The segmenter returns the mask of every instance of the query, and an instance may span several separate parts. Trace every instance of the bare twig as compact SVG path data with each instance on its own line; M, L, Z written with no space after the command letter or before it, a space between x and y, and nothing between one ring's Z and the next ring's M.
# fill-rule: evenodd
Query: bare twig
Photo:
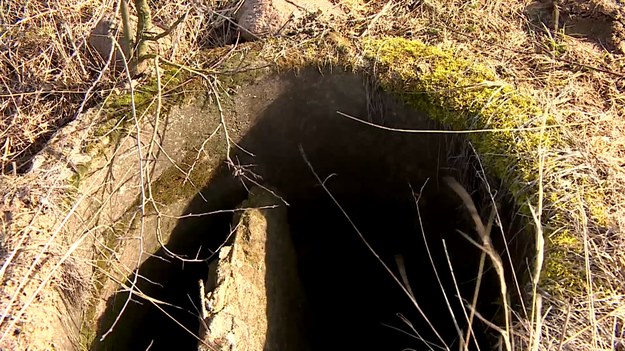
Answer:
M421 134L464 134L487 133L525 132L535 132L544 130L546 128L560 128L565 127L565 125L543 126L535 127L513 128L488 129L460 130L426 130L404 129L388 127L369 122L365 120L347 114L336 110L336 113L342 116L366 125L380 129L393 132ZM578 123L573 125L579 125Z
M101 336L100 341L102 341L112 332L131 300L139 275L138 269L143 258L143 236L145 228L145 203L146 195L144 175L143 160L140 137L141 137L141 130L137 116L136 110L134 90L132 83L132 76L130 68L127 63L127 58L123 56L125 72L129 83L129 92L131 100L131 106L132 116L135 124L136 132L136 144L138 156L139 172L139 178L141 193L140 219L139 246L139 254L137 260L136 267L133 275L131 287L128 293L128 296L118 314L108 330ZM120 49L118 41L114 41L117 48Z
M421 214L420 210L419 201L424 188L427 184L427 179L422 186L419 192L419 197L415 196L415 193L411 185L410 187L411 193L416 206L418 221L419 219L419 225L422 237L428 256L429 260L442 294L451 317L459 339L461 344L465 344L466 339L468 344L468 338L463 338L462 332L459 326L449 300L443 284L438 273L429 245L425 232L424 228Z
M167 36L179 25L185 20L188 14L188 12L186 12L178 18L173 24L164 31L154 36L148 35L144 35L144 40L147 41L157 41Z
M454 272L450 257L445 240L442 240L442 242L446 258L452 279L452 280L458 300L461 305L464 305L463 300ZM470 335L469 333L473 334L473 327L465 308L463 308L462 311L464 316L468 323L467 326L468 331L467 332L468 337L465 337L465 341L464 350L470 343ZM475 341L476 350L481 350L480 345ZM474 302L472 305L473 306L477 305ZM463 347L462 343L460 346Z
M232 160L230 155L231 147L231 142L228 129L226 123L225 117L223 109L221 105L219 94L215 85L210 79L206 79L213 93L218 108L220 119L221 124L224 131L226 144L226 160L229 166L233 166L235 164Z

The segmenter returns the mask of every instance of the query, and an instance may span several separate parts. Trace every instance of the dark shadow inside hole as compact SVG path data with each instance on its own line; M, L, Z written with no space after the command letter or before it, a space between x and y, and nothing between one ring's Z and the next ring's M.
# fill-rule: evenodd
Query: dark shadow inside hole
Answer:
M91 345L91 350L145 350L149 347L153 350L197 350L197 339L183 328L195 334L199 327L199 294L198 280L206 277L208 273L208 262L183 262L170 256L163 248L151 255L140 267L136 286L141 292L157 301L166 303L157 305L135 295L127 305L128 292L115 293L107 302L107 310L99 319L97 337ZM172 252L183 254L188 258L206 257L222 243L229 232L233 213L223 213L209 216L184 218L179 220L167 244L168 249ZM201 213L215 209L234 209L246 195L243 189L227 174L212 180L215 188L211 189L210 195L204 197L209 203L199 196L193 197L184 213ZM122 309L125 309L112 331L103 341L99 340L110 328ZM134 280L134 272L126 278L129 283Z
M408 191L381 197L365 194L343 194L337 189L336 196L351 219L395 276L401 279L397 264L397 257L403 258L410 287L420 307L434 328L436 333L418 312L399 285L365 245L341 211L323 193L299 206L294 204L289 216L292 230L299 252L300 272L311 311L309 321L312 334L311 345L314 350L326 349L329 345L338 349L399 350L411 347L418 349L425 346L416 337L412 327L426 340L442 346L436 332L448 346L455 344L456 330L424 245L415 203ZM437 191L433 185L425 189L420 199L423 228L427 236L429 250L448 298L451 309L457 318L462 319L461 306L456 298L442 243L445 239L461 294L468 297L473 287L479 252L460 240L456 228L468 229L464 216L454 215L462 210L461 205L447 193ZM482 301L496 301L497 297L491 284L493 278L491 273L487 273ZM488 318L494 318L495 312L491 306L480 304L479 309ZM477 329L480 345L487 345L487 335L480 325ZM412 326L407 325L398 315L403 315ZM399 329L414 336L402 334Z
M425 348L420 338L436 344L458 345L458 338L450 307L461 330L466 330L466 323L450 272L443 244L444 239L461 296L470 301L475 281L480 251L463 239L458 229L477 240L465 207L441 180L444 175L461 177L475 166L471 160L454 158L463 149L463 140L445 135L392 133L337 116L338 111L396 128L423 129L440 129L426 116L399 103L385 93L372 98L360 76L341 72L321 74L313 70L305 70L298 75L290 74L271 78L244 94L262 96L265 85L278 84L281 92L262 109L233 114L231 124L252 126L234 137L242 148L253 154L236 151L235 159L255 174L247 173L249 177L275 188L290 203L288 214L292 237L298 254L299 270L308 304L302 312L306 331L301 349L380 349ZM149 296L179 307L161 306L168 316L149 302L138 298L128 305L116 327L103 344L96 340L108 330L128 296L121 292L109 299L107 312L100 319L98 336L91 349L140 350L196 349L198 341L189 331L196 333L200 325L198 317L198 280L207 278L207 263L180 263L159 250L140 267L139 288ZM201 246L200 258L208 256L207 248L214 249L227 237L232 215L222 215L181 219L173 230L168 248L195 258ZM233 177L228 167L222 166L202 191L206 201L198 195L192 199L184 213L195 213L234 208L246 198L245 181ZM302 158L300 145L315 169L358 228L395 275L399 276L397 257L403 258L411 288L428 321L424 319L382 265L368 250L347 219L321 187ZM500 323L498 284L494 272L487 264L477 309L486 319ZM522 238L511 234L507 239L514 268L518 270L524 259L526 244ZM472 327L483 349L490 349L493 331L477 320ZM501 208L502 223L512 233L520 232L512 210ZM421 232L422 224L441 285L435 276ZM480 196L479 187L470 188L478 205L489 202L487 196ZM412 190L419 193L420 222ZM281 302L267 296L268 310ZM280 327L269 320L267 334ZM244 111L254 104L233 104ZM504 244L496 241L497 250L504 255ZM401 320L398 315L404 316L414 330ZM461 179L467 184L480 183L475 180Z

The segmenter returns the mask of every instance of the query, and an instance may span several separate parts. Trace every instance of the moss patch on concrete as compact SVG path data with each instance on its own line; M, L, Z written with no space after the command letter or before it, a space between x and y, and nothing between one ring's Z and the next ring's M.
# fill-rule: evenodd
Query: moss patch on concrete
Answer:
M552 292L563 293L572 288L582 292L586 285L584 268L576 263L583 246L573 224L581 222L579 209L583 208L594 223L601 225L607 224L604 196L600 189L580 185L574 189L580 192L579 198L571 197L569 179L557 181L547 176L572 167L563 160L555 162L545 162L541 155L567 149L566 137L554 119L543 111L534 100L498 78L492 71L468 58L460 57L450 51L399 38L366 39L362 43L364 55L370 63L375 65L375 70L383 88L398 95L410 105L425 112L451 130L464 131L480 131L467 134L489 173L502 180L514 197L523 214L532 222L530 207L537 208L539 203L539 192L543 191L545 200L543 218L546 229L547 248L541 285Z

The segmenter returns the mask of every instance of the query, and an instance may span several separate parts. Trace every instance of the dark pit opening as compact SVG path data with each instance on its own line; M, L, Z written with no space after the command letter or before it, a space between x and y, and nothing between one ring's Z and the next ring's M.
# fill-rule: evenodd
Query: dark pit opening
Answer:
M465 186L482 212L487 212L490 199L475 174L479 170L475 157L466 156L466 141L455 135L392 133L336 115L338 111L389 127L411 129L442 129L425 115L396 101L392 96L370 89L365 79L357 75L338 72L321 74L313 69L294 74L285 74L242 89L234 99L229 121L232 136L240 147L233 150L233 157L245 168L248 178L276 189L288 203L288 219L298 261L298 268L307 302L300 314L306 329L302 349L344 349L377 350L428 349L424 342L452 348L458 345L457 332L447 306L448 302L461 330L466 331L466 321L454 285L447 260L449 256L459 291L465 300L471 300L481 252L459 234L459 230L478 240L466 208L442 178L452 175ZM177 307L153 304L137 297L129 303L114 329L103 342L99 341L124 305L127 295L121 292L109 299L107 312L102 316L92 349L121 350L195 350L199 341L189 333L200 329L198 280L207 278L208 262L182 263L160 250L142 264L137 286L143 293ZM206 257L223 242L230 230L232 214L225 214L179 219L167 244L169 250L192 257ZM224 165L217 170L212 180L190 202L184 213L197 213L236 208L247 196L251 181L232 175L232 169ZM493 232L493 240L506 266L509 290L514 290L510 272L521 273L531 237L525 234L512 206L507 205L505 189L497 189L501 221L508 250L498 230ZM304 159L301 150L354 224L396 276L400 276L397 259L403 259L407 279L419 305L430 322L425 320L379 261L368 249L346 217L316 180ZM501 322L497 276L487 261L477 309L483 317L496 324ZM492 349L495 333L476 318L473 328L482 349ZM428 248L440 279L439 285L428 255ZM268 296L268 308L279 302ZM269 322L269 329L285 327Z

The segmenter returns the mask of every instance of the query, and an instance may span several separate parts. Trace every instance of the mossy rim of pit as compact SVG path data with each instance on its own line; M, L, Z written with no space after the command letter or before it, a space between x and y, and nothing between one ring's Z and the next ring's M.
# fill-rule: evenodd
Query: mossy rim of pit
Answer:
M508 189L520 211L529 224L536 224L531 210L543 207L542 222L546 246L543 269L539 286L557 298L571 290L586 291L585 271L576 258L583 251L582 238L575 234L583 222L578 209L584 208L592 227L599 228L609 226L604 194L599 187L579 187L580 197L571 197L565 182L546 182L547 174L572 167L564 158L550 163L546 170L542 154L547 150L557 151L567 149L570 144L560 125L528 94L501 80L493 70L451 50L425 44L418 41L395 37L370 38L351 40L333 32L302 44L288 39L272 39L262 42L241 44L232 50L219 48L202 53L208 62L215 62L228 52L228 56L214 74L231 90L245 84L250 84L273 74L299 70L306 67L317 67L331 70L335 68L362 74L375 80L383 90L396 96L409 106L424 112L437 122L453 131L466 133L487 172L502 182L503 187ZM129 106L129 100L123 95L104 105L111 117ZM174 67L166 67L166 75L174 77L179 74L187 78L195 75ZM194 187L176 188L183 195L193 195ZM156 91L147 88L146 94ZM174 103L181 103L176 96Z
M274 63L276 71L295 70L308 66L336 67L373 77L383 90L398 97L409 106L427 114L435 121L452 130L467 134L487 173L502 181L504 188L508 189L526 222L535 226L536 220L532 212L540 216L545 247L542 271L538 286L557 298L571 292L582 293L587 290L586 273L579 259L583 254L583 240L579 232L581 227L605 228L611 225L607 212L605 195L600 187L577 184L577 179L562 179L548 176L574 167L565 157L547 163L545 155L571 149L566 127L561 125L530 95L499 78L493 70L483 64L452 50L398 37L364 38L353 41L333 32L324 37L301 46L282 40L270 41L260 47L241 48L245 51L258 51L253 56ZM577 185L578 198L570 195L570 182ZM542 215L536 212L542 207Z

